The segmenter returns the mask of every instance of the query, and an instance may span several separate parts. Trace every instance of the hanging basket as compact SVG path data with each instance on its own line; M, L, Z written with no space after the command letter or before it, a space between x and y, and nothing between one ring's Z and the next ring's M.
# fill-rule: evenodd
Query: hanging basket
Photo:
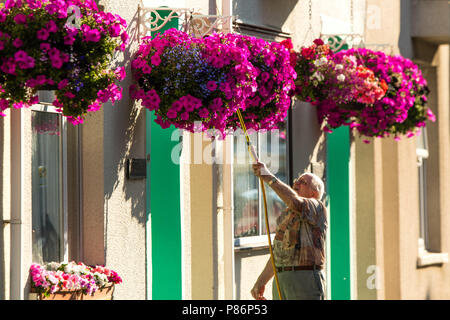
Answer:
M328 44L324 44L321 39L317 39L309 46L303 47L296 53L295 68L297 75L294 91L296 99L302 101L315 103L324 99L323 94L323 87L325 83L325 76L328 72L333 53Z
M351 119L346 119L346 124L353 128L361 135L368 137L385 137L394 136L397 141L400 135L411 137L418 133L420 127L425 126L427 120L435 121L435 117L427 105L427 96L429 92L426 81L423 77L420 69L410 60L399 55L393 56L386 55L382 52L360 48L342 51L336 54L337 59L346 56L353 56L359 66L370 69L383 85L385 93L381 99L377 99L371 103L364 104L356 112L351 114ZM346 112L351 112L355 110L335 108L326 115L335 119L339 117L347 116Z
M177 128L183 129L193 132L217 129L223 134L227 128L227 120L238 108L242 106L246 98L256 90L256 70L247 60L241 49L223 34L218 33L202 38L194 38L183 32L175 29L169 29L163 35L159 34L153 39L145 37L132 64L137 84L130 87L130 95L137 100L141 100L142 105L151 111L155 112L157 122L163 129L173 125Z
M290 39L286 40L281 43L273 42L269 42L255 37L233 34L227 34L226 37L237 44L245 53L249 61L257 70L256 85L256 89L248 90L249 94L242 108L242 115L247 129L260 130L267 130L278 129L277 125L285 120L289 108L291 104L291 99L294 93L295 84L294 84L297 74L294 69L295 63L295 56L291 55L292 45ZM233 115L228 122L229 127L237 128L239 121L236 115Z
M261 39L241 35L216 33L199 39L191 37L185 33L171 28L162 35L157 35L153 40L149 37L144 38L137 55L131 64L138 84L130 87L130 95L151 111L155 111L156 122L166 129L170 125L193 132L217 129L223 136L227 130L239 128L239 121L236 114L237 109L241 109L247 129L275 129L278 123L284 120L291 101L296 73L291 62L291 54L284 44L267 42Z
M51 102L71 122L75 124L82 122L86 113L101 109L101 104L109 101L114 102L121 98L121 89L114 83L125 78L124 68L112 69L110 65L113 60L113 55L116 50L124 50L127 42L126 23L120 16L98 10L95 1L67 0L55 1L9 0L0 11L0 112L10 107L18 108L27 107L40 101L36 91L55 89L55 97ZM76 10L71 16L72 10Z

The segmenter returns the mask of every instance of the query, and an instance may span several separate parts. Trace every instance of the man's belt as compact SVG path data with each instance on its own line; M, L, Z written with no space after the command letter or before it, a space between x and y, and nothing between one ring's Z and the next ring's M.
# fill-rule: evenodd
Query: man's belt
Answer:
M315 266L291 266L277 267L277 272L290 271L307 270L322 270L322 266L317 266L317 265Z

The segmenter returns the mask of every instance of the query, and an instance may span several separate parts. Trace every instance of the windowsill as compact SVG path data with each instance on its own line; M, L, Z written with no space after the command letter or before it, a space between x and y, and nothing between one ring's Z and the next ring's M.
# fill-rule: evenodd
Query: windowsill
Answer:
M435 265L439 265L444 263L448 263L448 253L436 253L425 251L420 253L419 254L417 260L417 267L423 267Z
M235 239L234 244L234 250L238 252L243 251L248 251L266 249L269 247L267 235L260 235L262 236L247 237L239 238ZM272 244L273 246L273 241L275 234L271 234L271 238Z
M445 263L448 263L448 253L436 252L430 252L426 250L424 244L423 239L419 239L419 246L417 262L417 267L419 268L423 267L441 265Z

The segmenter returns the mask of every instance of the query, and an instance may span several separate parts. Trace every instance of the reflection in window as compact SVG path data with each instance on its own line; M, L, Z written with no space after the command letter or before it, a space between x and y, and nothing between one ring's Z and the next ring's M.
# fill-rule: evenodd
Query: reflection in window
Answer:
M32 250L33 262L42 263L53 261L61 261L63 257L62 252L62 241L64 233L63 224L62 191L61 120L60 115L53 113L33 111L32 114L32 238L33 247Z
M234 133L234 156L233 175L234 205L234 234L235 238L255 236L266 234L263 198L259 180L255 176L252 169L252 162L253 160L249 154L243 131ZM287 183L287 158L286 149L287 143L285 123L280 123L280 129L268 132L250 133L250 138L253 145L257 147L259 159L266 164L271 172L284 182ZM270 229L271 233L275 232L276 224L276 219L286 207L276 193L266 184L265 187Z

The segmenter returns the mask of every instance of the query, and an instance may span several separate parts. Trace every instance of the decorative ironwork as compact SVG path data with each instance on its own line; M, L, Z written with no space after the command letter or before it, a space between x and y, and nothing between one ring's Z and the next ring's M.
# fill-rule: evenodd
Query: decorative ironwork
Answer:
M188 24L188 30L190 34L197 37L201 37L210 33L214 31L216 32L226 30L227 26L231 26L233 16L206 15L197 14L193 14L189 23ZM225 31L230 31L229 29Z
M161 29L169 22L174 19L179 19L181 29L187 32L187 23L192 12L192 9L182 8L150 8L139 6L139 33L140 37L149 35L149 33L157 31ZM161 14L166 13L168 14Z
M194 12L194 9L184 8L150 8L139 5L139 36L142 37L147 35L152 32L160 30L173 19L179 19L179 28L193 36L197 37L201 37L212 32L224 30L229 31L227 26L231 26L233 16L205 15Z
M346 46L349 48L353 48L364 47L364 35L360 34L321 34L320 38L326 43L328 42L329 46L332 51L337 52L341 50Z

